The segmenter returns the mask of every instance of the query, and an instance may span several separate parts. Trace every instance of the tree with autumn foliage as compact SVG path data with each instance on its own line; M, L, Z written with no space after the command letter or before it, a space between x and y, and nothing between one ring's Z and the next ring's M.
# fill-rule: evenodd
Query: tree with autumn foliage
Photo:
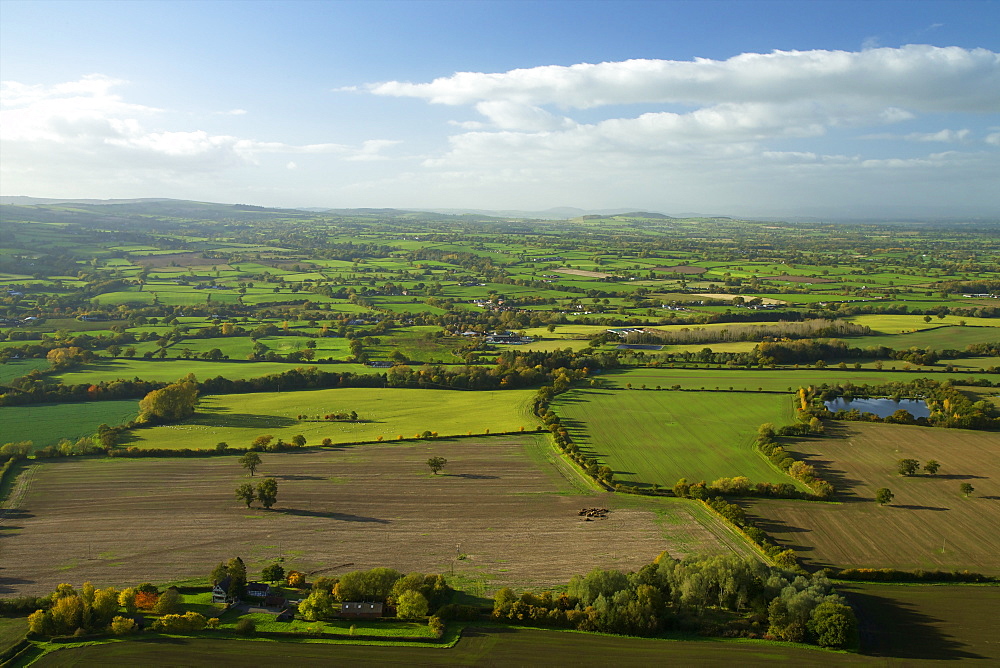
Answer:
M146 422L155 422L178 421L193 415L198 401L198 390L195 382L188 380L169 385L161 389L150 392L139 402L140 420Z

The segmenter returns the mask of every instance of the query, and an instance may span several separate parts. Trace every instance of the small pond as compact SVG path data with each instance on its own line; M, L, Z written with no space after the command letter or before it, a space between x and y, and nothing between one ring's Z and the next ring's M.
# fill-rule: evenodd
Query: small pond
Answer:
M925 401L920 399L904 399L897 401L887 398L856 398L848 401L842 398L837 399L823 402L831 412L857 410L863 413L872 413L882 418L892 415L896 411L902 409L906 410L916 418L927 417L931 414Z

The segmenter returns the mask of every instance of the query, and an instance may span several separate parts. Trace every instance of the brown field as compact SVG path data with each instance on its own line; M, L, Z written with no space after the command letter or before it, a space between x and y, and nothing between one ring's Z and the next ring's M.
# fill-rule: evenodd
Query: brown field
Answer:
M654 272L663 272L680 274L695 275L706 273L707 269L703 267L682 265L676 265L678 266L656 267L651 270Z
M170 267L175 262L177 267L192 268L207 268L214 267L220 271L233 269L225 261L218 259L205 258L202 253L195 251L143 256L139 255L130 258L133 263L149 268L155 268Z
M611 274L599 272L575 269L563 268L552 270L557 273L596 278L606 278L612 275Z
M120 586L146 581L165 582L206 576L214 563L240 554L253 572L282 555L286 569L334 573L385 565L405 571L454 572L462 586L480 594L508 584L532 588L565 583L571 575L599 567L636 569L666 549L673 555L734 549L750 554L748 545L693 501L624 496L595 490L539 436L354 446L329 451L276 454L263 453L256 480L273 475L279 482L278 504L270 511L245 507L234 499L234 487L247 480L235 457L65 460L32 465L14 487L7 516L0 521L0 596L46 593L62 582ZM586 506L612 509L607 520L584 521L577 512ZM426 465L427 457L439 455L449 459L443 475L432 475Z
M860 567L939 570L966 569L991 574L1000 574L1000 433L857 423L829 423L831 437L798 442L788 448L813 465L838 489L838 504L774 500L749 502L748 511L757 518L761 527L781 543L796 550L811 566ZM896 471L896 462L903 458L941 461L941 468L936 476L901 477ZM874 502L875 489L887 487L896 495L892 503L882 508ZM960 495L959 484L969 481L976 490L969 499Z
M730 301L741 295L736 295L721 293L693 293L692 296L726 301ZM763 304L773 305L786 304L784 301L772 298L760 298Z

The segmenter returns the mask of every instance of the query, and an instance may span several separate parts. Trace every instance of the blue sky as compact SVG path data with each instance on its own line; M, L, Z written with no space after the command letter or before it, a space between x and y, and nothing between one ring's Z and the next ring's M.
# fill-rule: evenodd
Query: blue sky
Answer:
M558 206L777 216L1000 216L1000 2L719 2L150 2L61 2L0 0L0 77L3 81L0 138L0 194L46 197L172 197L281 206L543 209Z

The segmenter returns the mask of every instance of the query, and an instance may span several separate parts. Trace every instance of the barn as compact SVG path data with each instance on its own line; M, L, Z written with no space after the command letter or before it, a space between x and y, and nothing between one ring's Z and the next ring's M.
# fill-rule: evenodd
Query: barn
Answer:
M372 619L381 618L383 615L383 604L379 602L344 602L341 606L340 618Z

